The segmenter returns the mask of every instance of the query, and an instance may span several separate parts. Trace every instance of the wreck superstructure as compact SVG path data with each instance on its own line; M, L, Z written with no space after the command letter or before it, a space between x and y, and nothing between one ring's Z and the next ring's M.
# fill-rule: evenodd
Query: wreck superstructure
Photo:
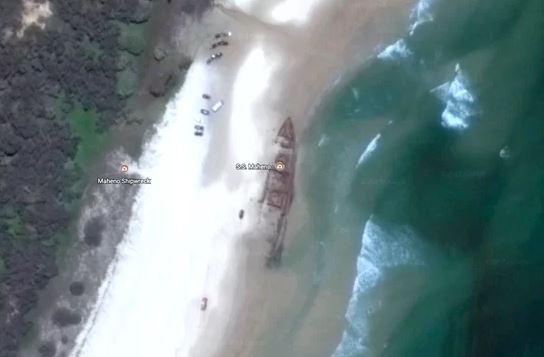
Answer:
M296 138L292 120L289 116L283 123L278 132L275 143L279 145L279 151L275 157L275 169L268 171L262 196L259 202L263 205L263 209L267 208L267 212L270 213L274 222L274 230L267 240L270 244L270 248L266 258L266 262L267 266L275 266L279 265L284 246L285 234L287 223L287 218L294 196L294 180L296 160Z

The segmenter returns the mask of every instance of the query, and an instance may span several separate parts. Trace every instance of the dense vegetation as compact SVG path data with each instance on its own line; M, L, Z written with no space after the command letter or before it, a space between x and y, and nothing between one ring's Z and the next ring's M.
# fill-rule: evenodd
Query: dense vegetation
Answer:
M14 356L21 338L31 326L23 317L37 303L37 292L57 273L56 256L64 230L74 212L70 212L71 203L76 202L80 193L81 167L97 154L108 128L123 118L122 112L126 99L135 85L134 74L126 69L134 63L134 58L120 58L119 44L123 35L135 51L140 51L143 44L130 33L131 26L145 22L150 14L152 3L147 1L128 0L112 1L52 0L50 4L53 16L48 19L44 30L34 26L28 28L20 38L16 32L21 28L22 0L9 0L0 2L0 356ZM118 78L131 76L127 84Z

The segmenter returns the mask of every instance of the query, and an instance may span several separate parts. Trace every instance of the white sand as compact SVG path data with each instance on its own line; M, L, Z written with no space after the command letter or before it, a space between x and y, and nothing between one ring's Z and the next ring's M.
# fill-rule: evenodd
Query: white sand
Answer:
M276 25L280 25L284 24L289 25L302 26L311 19L311 14L312 10L319 6L325 0L308 0L304 1L296 0L264 0L259 1L251 0L216 0L216 4L223 6L229 9L243 12L263 22Z
M308 1L290 0L285 0L279 4L275 6L270 14L271 19L275 22L280 23L288 23L292 22L298 25L301 25L305 23L311 13L311 11L315 6L315 2Z
M152 184L143 186L133 209L133 215L129 229L99 294L99 300L77 341L72 356L187 356L205 320L212 315L220 325L216 310L229 299L221 298L225 290L220 291L222 276L233 266L232 257L233 241L246 230L251 229L251 220L239 221L237 211L247 203L247 197L257 197L262 189L261 173L256 171L236 172L233 164L238 161L257 162L264 152L262 127L254 119L265 101L266 92L273 72L280 64L270 60L260 45L256 43L250 47L232 84L231 102L209 119L198 114L200 108L207 105L200 95L215 87L214 95L222 89L216 85L224 80L215 66L208 66L199 61L191 67L183 88L170 103L155 136L144 150L144 154L136 167L131 167L131 171L152 179ZM203 168L209 147L214 145L210 132L214 121L227 120L231 117L237 120L230 120L230 131L215 134L237 139L237 145L232 148L232 161L223 167L225 174L236 175L236 187L232 187L227 179L204 184ZM193 136L193 126L197 117L201 117L206 127L206 135L201 138ZM203 295L209 298L209 304L205 313L200 312L200 302Z
M142 187L135 204L129 229L99 294L98 300L71 356L93 357L210 356L219 352L226 329L236 317L231 315L237 299L247 292L235 291L241 286L244 250L240 248L244 239L263 227L255 201L262 191L264 172L235 170L235 163L268 162L275 156L273 140L280 125L287 116L293 116L298 136L303 129L319 97L354 61L355 35L365 21L373 21L358 0L303 2L295 0L253 2L241 0L225 2L205 19L206 30L232 31L231 46L223 49L224 57L208 66L203 63L209 54L212 32L204 43L182 89L170 103L156 134L147 146L137 166L130 169L152 179L152 184ZM200 108L207 107L220 98L226 102L223 109L207 118L198 114ZM204 138L194 137L192 128L197 118L202 118L206 127ZM200 300L204 295L209 299L208 310L200 312ZM200 97L205 92L214 96L209 104ZM246 209L246 219L239 221L238 210ZM375 1L368 1L370 10L380 9ZM377 38L378 33L366 36Z

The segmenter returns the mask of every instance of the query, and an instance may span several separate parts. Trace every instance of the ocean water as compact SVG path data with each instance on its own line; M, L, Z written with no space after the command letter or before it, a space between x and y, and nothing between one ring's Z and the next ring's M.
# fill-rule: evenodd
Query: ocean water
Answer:
M315 225L314 236L326 257L329 247L348 242L354 246L353 251L335 259L351 267L352 288L344 317L344 329L332 353L334 357L370 356L544 356L544 68L544 0L436 0L420 1L412 13L412 23L403 36L361 66L360 72L350 81L339 86L320 107L318 119L304 139L301 163L301 180Z

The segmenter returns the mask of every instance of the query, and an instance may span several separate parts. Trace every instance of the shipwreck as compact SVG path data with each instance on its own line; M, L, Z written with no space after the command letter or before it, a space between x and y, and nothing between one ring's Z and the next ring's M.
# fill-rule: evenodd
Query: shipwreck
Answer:
M289 116L282 124L274 142L279 146L279 150L275 157L275 167L267 172L267 175L262 196L259 201L262 205L263 209L272 220L274 229L272 233L266 238L270 246L266 259L266 265L270 267L279 265L284 247L285 235L287 224L287 218L294 196L294 181L296 158L296 144L295 133L292 120Z

